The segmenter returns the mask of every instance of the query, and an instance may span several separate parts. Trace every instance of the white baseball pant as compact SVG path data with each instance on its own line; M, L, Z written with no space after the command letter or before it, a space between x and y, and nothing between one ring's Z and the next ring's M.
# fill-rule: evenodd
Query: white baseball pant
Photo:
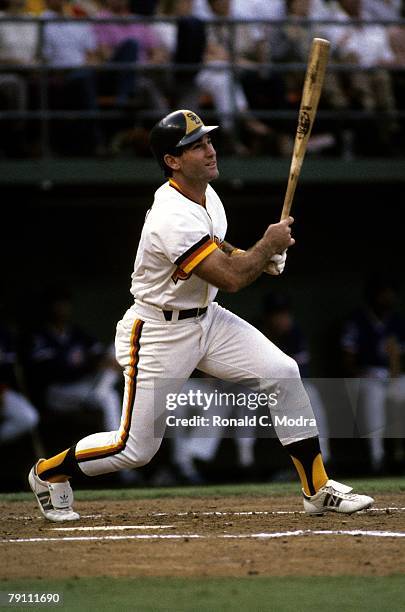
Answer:
M257 391L271 393L277 385L279 392L277 405L269 408L272 417L285 415L302 423L295 427L282 425L274 427L283 445L319 435L310 402L302 384L296 362L285 354L249 323L215 303L210 303L206 315L177 321L178 314L175 310L171 321L166 321L161 309L136 302L118 323L115 343L117 361L123 367L125 380L122 417L119 430L93 434L79 441L76 446L76 455L81 471L90 476L143 466L150 461L160 446L165 429L167 393L178 393L195 368L220 379L244 384Z

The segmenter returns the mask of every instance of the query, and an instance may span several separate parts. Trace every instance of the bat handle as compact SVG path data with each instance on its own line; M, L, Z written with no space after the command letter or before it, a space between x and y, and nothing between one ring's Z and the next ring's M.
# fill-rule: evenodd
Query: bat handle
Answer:
M283 220L290 216L291 207L294 197L300 171L300 164L299 168L296 163L294 168L290 167L290 174L285 196L281 215L280 220Z

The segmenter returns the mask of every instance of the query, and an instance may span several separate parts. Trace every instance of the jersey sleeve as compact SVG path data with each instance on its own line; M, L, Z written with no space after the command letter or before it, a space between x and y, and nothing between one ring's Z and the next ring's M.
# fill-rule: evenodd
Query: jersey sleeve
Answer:
M210 233L209 218L205 210L198 211L189 210L182 214L176 211L171 215L164 225L160 224L160 229L155 234L155 239L163 252L171 262L187 274L191 273L194 268L218 247L216 243L211 237Z
M190 273L198 264L217 248L217 245L210 236L206 234L179 257L173 262L186 273Z

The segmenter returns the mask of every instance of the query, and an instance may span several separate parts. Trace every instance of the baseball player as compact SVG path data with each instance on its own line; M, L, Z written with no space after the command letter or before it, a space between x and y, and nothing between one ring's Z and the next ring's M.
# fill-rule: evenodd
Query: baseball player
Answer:
M37 405L43 407L47 413L68 415L78 411L100 411L103 421L103 428L114 429L119 425L121 413L120 397L115 388L119 372L108 349L72 321L72 297L67 289L55 287L46 292L43 303L44 320L25 337L23 351L27 385L31 396Z
M21 391L21 386L18 381L17 370L18 366L17 359L17 353L14 339L8 328L0 324L0 445L11 443L21 437L29 433L34 434L39 421L39 415L36 409Z
M195 368L221 379L246 384L268 394L278 385L278 404L269 408L274 421L288 415L288 426L282 419L275 432L295 463L302 485L305 512L322 515L325 511L351 513L371 506L374 500L370 497L353 493L350 487L328 479L321 456L317 429L311 406L301 381L297 364L250 324L214 302L218 289L235 292L249 285L265 271L275 275L283 271L287 249L295 243L291 235L292 217L268 227L260 240L246 251L237 250L225 241L227 223L223 204L209 183L218 177L216 154L210 135L219 126L206 126L193 111L179 110L168 115L153 127L150 136L151 149L168 180L156 191L153 204L146 216L135 261L131 290L135 301L117 324L116 341L116 357L124 372L125 382L121 423L119 430L92 434L54 457L39 460L29 472L29 483L44 516L51 521L77 520L80 516L73 509L73 494L69 481L77 473L93 476L146 465L158 450L164 433L168 392L179 392Z

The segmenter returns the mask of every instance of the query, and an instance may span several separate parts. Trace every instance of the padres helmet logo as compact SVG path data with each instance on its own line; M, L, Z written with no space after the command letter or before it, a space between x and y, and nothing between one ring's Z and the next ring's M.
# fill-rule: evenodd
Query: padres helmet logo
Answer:
M201 119L194 113L190 111L183 113L186 121L186 134L188 135L196 130L203 125L203 123Z
M189 112L188 114L187 112L187 117L193 122L194 122L196 126L201 125L202 123L201 119L195 114L191 112Z

